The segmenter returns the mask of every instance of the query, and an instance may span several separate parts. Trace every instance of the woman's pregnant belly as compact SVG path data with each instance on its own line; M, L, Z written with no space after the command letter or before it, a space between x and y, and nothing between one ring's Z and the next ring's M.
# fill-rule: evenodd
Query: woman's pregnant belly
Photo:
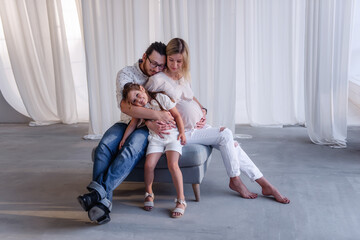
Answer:
M199 122L202 117L203 117L203 113L200 107L197 102L196 103L193 99L191 100L181 100L181 101L177 103L176 107L180 114L183 120L184 124L185 130L190 130L195 127L197 122Z

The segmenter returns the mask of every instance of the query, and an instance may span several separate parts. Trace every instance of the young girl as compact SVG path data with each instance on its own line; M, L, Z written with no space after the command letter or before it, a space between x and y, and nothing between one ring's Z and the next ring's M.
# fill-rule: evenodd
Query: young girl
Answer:
M177 197L174 201L177 203L176 207L172 212L172 217L177 218L183 216L186 205L183 188L183 180L181 171L178 164L179 158L182 152L182 145L186 145L186 140L183 122L181 117L175 106L176 104L168 96L161 92L154 92L154 93L146 91L145 88L138 84L128 83L124 85L123 94L123 98L131 105L149 108L155 110L165 110L170 112L174 118L177 124L177 127L170 130L168 135L164 135L164 138L160 138L155 132L150 131L148 149L147 147L146 160L144 170L145 185L146 191L145 196L144 209L148 211L152 210L153 206L154 195L152 189L152 185L154 178L154 170L157 163L164 151L166 154L168 167L177 192ZM132 118L132 119L127 128L119 145L119 150L123 145L127 138L135 129L141 123L141 119Z

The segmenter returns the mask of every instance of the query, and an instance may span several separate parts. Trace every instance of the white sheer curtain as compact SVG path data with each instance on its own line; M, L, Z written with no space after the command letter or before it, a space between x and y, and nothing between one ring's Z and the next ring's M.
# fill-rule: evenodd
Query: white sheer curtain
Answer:
M254 126L282 126L286 124L306 124L310 138L314 143L346 147L347 88L348 90L347 80L352 12L352 0L341 1L333 0L304 1L298 0L281 0L265 1L257 0L251 1L245 0L239 2L237 13L240 23L237 27L238 35L237 62L241 64L237 71L238 111L237 119L243 123L249 123Z
M356 0L354 8L354 20L352 30L352 43L350 63L349 70L349 106L348 121L348 125L353 126L353 125L358 126L360 125L360 0Z
M115 80L117 72L127 65L131 65L140 58L150 43L154 41L161 41L166 44L172 37L182 37L190 44L192 83L195 94L203 105L209 108L209 122L215 125L224 125L234 129L234 123L235 73L235 28L236 24L235 17L235 0L229 1L188 1L184 0L174 1L148 0L126 1L107 1L82 1L82 10L87 60L87 70L89 87L90 109L90 121L89 138L97 137L103 133L115 122L119 120L119 111L116 106L115 93Z
M237 123L249 123L254 126L280 126L291 124L306 124L313 142L343 147L346 143L347 80L350 45L353 0L273 0L269 1L255 0L200 0L196 1L184 0L173 1L167 0L91 0L76 0L82 25L86 47L86 61L90 111L89 139L98 137L120 118L115 96L115 77L120 69L137 61L151 42L160 41L166 43L173 37L182 37L190 44L192 85L198 100L209 109L208 121L214 125L223 125L234 129L235 117ZM8 47L11 65L21 97L28 113L39 124L60 121L66 123L76 122L79 106L76 102L73 77L79 74L70 67L67 42L60 0L0 0L0 14ZM83 49L76 42L74 49ZM8 84L7 89L14 89L14 85ZM86 88L86 83L75 87ZM4 89L2 80L0 87Z
M69 60L66 38L63 22L61 4L60 0L56 1L52 1L38 0L40 1L22 0L6 1L2 0L0 3L0 13L2 20L3 28L9 54L11 65L20 94L27 111L33 120L35 125L41 125L56 122L72 123L77 122L76 104L74 87Z
M187 1L188 11L188 41L191 54L192 63L191 67L192 81L192 87L196 96L202 104L208 108L208 122L214 126L225 126L234 131L235 123L236 69L236 54L235 50L236 46L236 1L231 0L227 1L204 1Z
M348 75L351 29L353 6L353 0L322 0L318 1L308 0L307 5L306 17L305 60L305 98L306 124L309 136L314 143L339 147L346 147L347 127L348 85Z
M125 66L134 64L140 58L145 51L149 42L149 30L146 26L149 18L148 11L148 1L111 1L82 1L82 9L84 36L85 41L90 111L90 117L89 134L86 138L97 138L102 134L113 124L119 120L120 115L120 111L117 106L116 97L115 81L117 72Z
M304 63L304 40L305 14L305 2L301 0L280 0L266 1L256 0L250 1L249 0L238 1L237 11L238 15L237 26L238 37L237 48L237 64L238 108L238 123L249 123L253 126L282 126L288 124L304 124L304 77L303 73Z

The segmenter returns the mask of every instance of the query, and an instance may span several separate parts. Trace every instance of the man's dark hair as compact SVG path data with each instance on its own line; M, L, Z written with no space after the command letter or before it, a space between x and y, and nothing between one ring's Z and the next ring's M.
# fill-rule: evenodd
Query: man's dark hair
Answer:
M151 44L147 49L145 53L148 56L150 56L154 50L155 51L158 52L160 55L165 56L166 54L166 45L164 43L160 42L155 42Z

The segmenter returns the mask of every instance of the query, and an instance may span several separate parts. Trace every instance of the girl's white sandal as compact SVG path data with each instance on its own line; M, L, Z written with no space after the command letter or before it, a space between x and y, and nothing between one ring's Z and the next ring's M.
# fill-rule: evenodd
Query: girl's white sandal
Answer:
M174 218L178 218L183 216L185 211L185 209L179 208L175 208L172 212L172 217ZM185 206L186 209L187 205L187 204L185 200L179 199L175 199L175 203L177 204L177 203L181 204ZM174 215L174 213L180 213L180 215Z
M154 206L154 202L152 201L144 201L144 210L149 211L151 211ZM144 199L148 198L146 197L151 197L154 201L154 195L152 192L151 194L147 192L146 191Z

